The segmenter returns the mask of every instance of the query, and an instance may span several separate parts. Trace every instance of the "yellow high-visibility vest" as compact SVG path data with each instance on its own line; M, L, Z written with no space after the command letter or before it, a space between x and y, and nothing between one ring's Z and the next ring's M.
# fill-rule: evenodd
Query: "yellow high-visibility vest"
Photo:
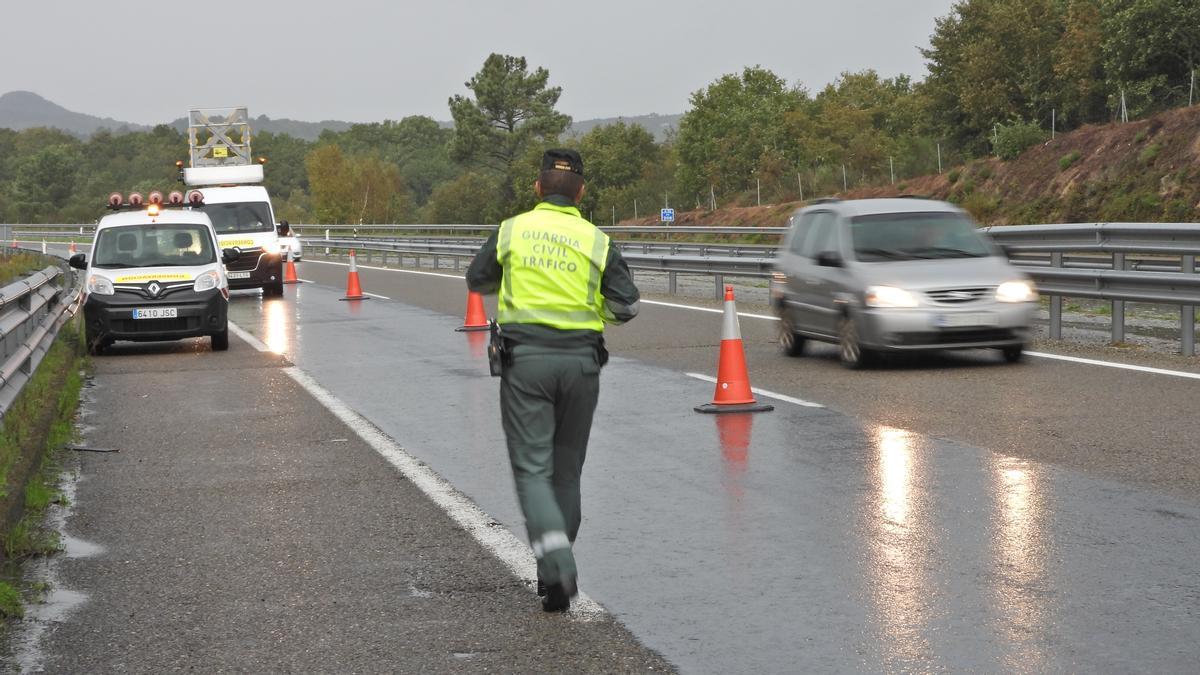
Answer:
M606 266L609 237L580 216L578 208L542 202L531 211L521 214L502 223L498 234L497 258L504 271L499 297L497 321L502 324L516 323L539 324L565 330L584 329L603 331L601 313L603 298L600 292L600 282Z

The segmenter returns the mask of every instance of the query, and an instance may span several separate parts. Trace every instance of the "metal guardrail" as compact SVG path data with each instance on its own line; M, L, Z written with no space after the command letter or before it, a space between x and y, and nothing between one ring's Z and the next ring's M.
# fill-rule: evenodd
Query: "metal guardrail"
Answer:
M1062 335L1062 302L1064 297L1100 299L1112 302L1112 341L1124 342L1126 301L1180 305L1181 350L1186 355L1195 355L1195 305L1200 304L1200 278L1195 263L1200 250L1200 223L1101 223L982 227L1013 261L1036 281L1042 294L1050 296L1050 336L1057 339ZM773 256L769 246L730 243L619 241L631 269L667 272L669 291L675 293L677 274L712 275L717 298L725 276L769 277ZM374 236L353 238L301 236L305 245L344 250L349 248L407 257L452 257L458 270L462 259L472 257L480 242L463 234L477 235L496 229L490 225L294 225L298 232L360 231ZM787 228L767 227L616 226L600 228L610 233L704 236L738 234L782 235ZM60 232L80 226L18 226L21 234ZM387 238L377 235L387 232L425 235ZM452 233L454 237L433 237L434 232Z
M74 283L74 275L65 265L48 267L29 276L0 288L0 420L32 376L66 320L76 312L79 292ZM58 283L64 279L68 280L66 284Z
M1006 226L983 228L1014 262L1033 278L1042 294L1050 296L1050 338L1061 340L1063 297L1110 300L1112 309L1111 338L1115 344L1125 341L1125 303L1130 301L1179 305L1181 353L1188 356L1195 355L1195 305L1200 304L1200 276L1197 272L1196 258L1200 251L1200 223L1098 223L1059 225ZM1080 260L1089 260L1088 268L1080 266Z

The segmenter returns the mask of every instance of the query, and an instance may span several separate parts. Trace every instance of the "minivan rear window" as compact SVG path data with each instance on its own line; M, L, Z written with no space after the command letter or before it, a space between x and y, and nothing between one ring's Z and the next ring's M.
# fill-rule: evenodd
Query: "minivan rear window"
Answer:
M902 260L983 257L993 255L993 249L969 218L957 213L941 212L924 213L898 213L865 215L852 218L850 230L856 259L865 262L878 262L890 260Z

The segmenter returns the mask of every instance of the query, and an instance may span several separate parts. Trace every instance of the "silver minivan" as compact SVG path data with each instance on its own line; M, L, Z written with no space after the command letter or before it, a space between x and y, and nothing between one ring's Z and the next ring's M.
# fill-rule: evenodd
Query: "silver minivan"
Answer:
M780 319L780 345L787 355L800 357L808 339L838 343L841 362L852 369L869 365L879 353L970 348L996 348L1009 363L1020 360L1039 296L1031 280L1014 267L965 212L951 204L931 200L901 199L821 200L797 211L790 220L789 230L779 250L770 295Z

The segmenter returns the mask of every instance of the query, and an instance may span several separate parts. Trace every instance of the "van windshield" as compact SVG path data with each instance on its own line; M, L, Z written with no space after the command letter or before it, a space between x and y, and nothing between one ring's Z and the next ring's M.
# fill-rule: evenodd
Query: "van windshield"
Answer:
M852 219L850 231L856 259L865 262L878 262L890 260L902 260L981 257L993 255L993 249L978 231L971 220L958 213L935 212L931 213L897 213L860 216Z
M215 248L211 235L205 226L193 224L155 224L124 226L102 229L97 237L92 265L99 268L118 268L205 265L216 261Z
M197 208L208 215L212 222L217 233L221 234L247 232L265 232L275 230L271 218L269 205L265 202L237 202L235 203L223 203L203 204Z

